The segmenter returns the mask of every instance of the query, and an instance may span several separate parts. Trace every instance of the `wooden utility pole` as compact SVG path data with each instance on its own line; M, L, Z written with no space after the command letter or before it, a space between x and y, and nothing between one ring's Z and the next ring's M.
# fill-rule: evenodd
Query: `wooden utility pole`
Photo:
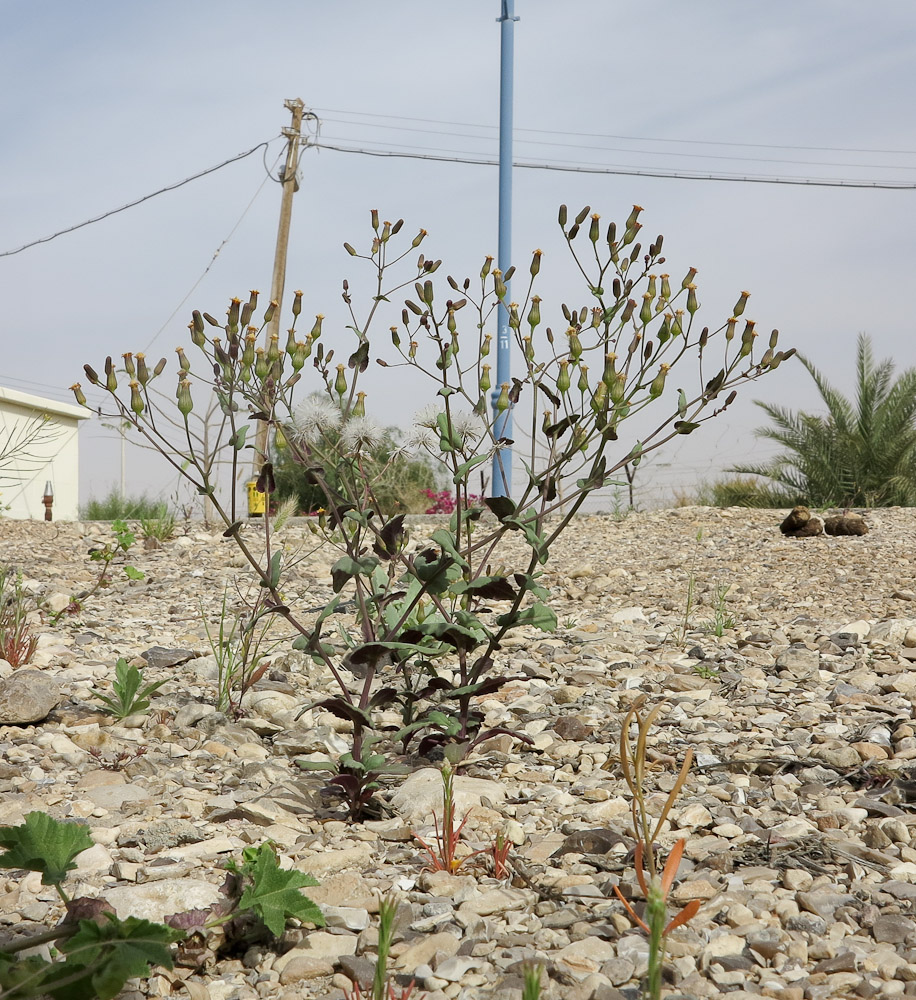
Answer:
M302 122L306 107L300 98L285 100L284 105L292 114L291 126L281 131L287 140L287 154L282 176L282 196L269 301L275 301L282 307L285 282L293 196L298 188L297 174ZM268 424L264 421L258 421L252 470L252 475L257 478L263 457L268 452ZM272 335L278 334L282 309L277 307L267 329L267 341L264 346L266 350Z

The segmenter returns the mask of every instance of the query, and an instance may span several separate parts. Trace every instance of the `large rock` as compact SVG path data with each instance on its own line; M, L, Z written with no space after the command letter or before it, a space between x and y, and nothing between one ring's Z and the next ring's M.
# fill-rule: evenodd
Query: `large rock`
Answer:
M824 521L819 515L811 513L808 507L802 506L796 506L780 525L780 532L790 537L809 537L822 534L824 530Z
M28 724L44 720L60 701L60 692L57 684L45 674L36 670L19 670L0 682L0 725Z
M439 769L425 768L412 773L398 788L392 796L391 805L400 816L412 825L431 824L434 816L442 817L442 777ZM456 817L463 819L466 814L484 804L499 806L506 799L506 790L503 784L492 780L455 775L453 789Z

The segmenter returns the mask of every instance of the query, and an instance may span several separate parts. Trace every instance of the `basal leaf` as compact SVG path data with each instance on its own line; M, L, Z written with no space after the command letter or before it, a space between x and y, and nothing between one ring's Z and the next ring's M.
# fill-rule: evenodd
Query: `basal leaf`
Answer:
M77 867L73 858L94 845L86 825L59 822L45 813L34 811L25 816L25 821L21 826L0 828L0 846L7 849L0 857L0 867L21 868L42 873L42 884L53 885L63 882L67 873Z
M254 863L246 867L246 874L250 876L252 882L245 890L239 902L239 909L250 909L260 918L271 933L278 937L282 935L288 919L293 918L320 926L324 926L324 919L317 905L300 892L300 888L318 885L312 877L298 870L280 870L275 852L268 846L263 844Z

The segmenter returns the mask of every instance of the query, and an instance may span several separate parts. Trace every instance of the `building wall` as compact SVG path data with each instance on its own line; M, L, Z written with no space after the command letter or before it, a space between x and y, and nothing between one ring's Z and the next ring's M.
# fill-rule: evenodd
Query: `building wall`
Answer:
M52 484L54 499L52 510L54 520L78 520L79 465L78 442L78 422L89 414L79 408L8 389L0 388L0 512L2 516L23 519L44 519L45 509L42 499L47 481Z

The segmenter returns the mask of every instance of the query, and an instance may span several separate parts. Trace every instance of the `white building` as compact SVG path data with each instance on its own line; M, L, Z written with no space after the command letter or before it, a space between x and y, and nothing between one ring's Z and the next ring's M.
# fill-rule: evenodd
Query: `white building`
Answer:
M49 483L53 492L52 520L78 520L79 471L78 466L78 421L89 418L90 412L84 408L6 388L0 386L0 515L20 519L45 519L45 506L42 499Z

